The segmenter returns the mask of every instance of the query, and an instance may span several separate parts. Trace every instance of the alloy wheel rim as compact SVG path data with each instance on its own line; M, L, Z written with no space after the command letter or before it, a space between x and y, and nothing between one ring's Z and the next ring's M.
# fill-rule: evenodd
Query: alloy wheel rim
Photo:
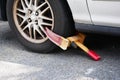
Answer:
M23 37L29 41L33 43L41 43L45 42L48 38L47 37L42 30L46 27L50 29L51 30L53 30L54 26L54 17L52 9L48 1L46 0L15 0L13 8L13 15L15 23L16 26L18 30Z

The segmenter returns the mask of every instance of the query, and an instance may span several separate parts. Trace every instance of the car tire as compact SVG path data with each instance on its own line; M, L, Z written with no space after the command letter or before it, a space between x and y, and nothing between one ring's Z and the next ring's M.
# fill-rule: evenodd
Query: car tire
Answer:
M24 22L22 25L22 21L21 17L17 15L19 14L17 13L21 14L20 13L22 14L21 12L19 13L18 8L20 8L24 10L25 12L22 2L26 5L24 6L28 7L26 6L31 3L29 1L32 1L30 0L27 1L29 2L26 4L25 3L25 0L8 0L7 3L7 16L9 23L10 26L13 31L18 39L24 46L30 50L37 52L49 52L55 49L56 47L57 46L53 44L50 40L46 39L46 37L43 32L40 33L42 33L46 40L42 42L42 41L41 36L43 36L38 34L38 32L35 32L36 33L36 36L34 36L34 32L33 34L35 25L39 25L40 24L41 27L41 24L42 23L46 20L41 19L41 23L38 20L37 22L39 22L39 23L34 23L36 20L33 19L39 19L35 17L32 18L32 11L30 14L31 17L30 17L32 21L33 21L33 25L32 22L29 22L31 20L26 20L25 24ZM38 0L37 6L39 2L40 6L41 5L47 1L45 6L43 6L46 10L46 6L48 6L50 10L46 11L44 14L45 16L49 16L50 18L54 17L54 19L53 19L54 23L53 25L50 29L54 31L56 33L62 36L67 37L73 35L74 35L75 31L74 22L72 16L72 14L69 7L68 6L67 2L64 0L63 1L59 0ZM23 30L24 27L25 29L26 24L32 24L34 27L31 27L33 28L27 27L27 28L25 32L23 32L19 30ZM18 27L18 23L19 25L21 22L22 26L23 24L22 29L20 25ZM40 9L38 13L42 13L43 11ZM27 30L30 28L31 30L32 28L31 32ZM45 26L50 27L45 24L46 25L42 25L43 27ZM36 27L35 30L36 31L38 30L38 26L36 30ZM48 21L46 22L50 22L52 24L53 22L52 22ZM22 15L26 16L26 14L24 14ZM35 3L34 1L32 5ZM33 37L35 38L33 39L32 39ZM32 33L32 37L31 35ZM30 36L31 38L29 38ZM39 42L40 40L41 42ZM17 1L19 2L16 2ZM22 8L21 7L22 5ZM52 28L53 27L53 30Z

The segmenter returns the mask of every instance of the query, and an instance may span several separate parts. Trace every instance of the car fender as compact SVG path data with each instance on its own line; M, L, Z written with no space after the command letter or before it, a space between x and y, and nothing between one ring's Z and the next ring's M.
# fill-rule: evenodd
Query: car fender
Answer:
M74 21L80 23L92 24L92 22L89 11L88 7L87 2L86 0L67 0L68 3L72 13Z

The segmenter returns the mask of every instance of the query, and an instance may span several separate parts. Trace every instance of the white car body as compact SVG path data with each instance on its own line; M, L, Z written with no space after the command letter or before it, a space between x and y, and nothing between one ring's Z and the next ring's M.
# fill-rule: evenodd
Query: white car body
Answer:
M120 27L120 0L67 0L72 12L74 21L78 23L92 24L97 25L109 26L116 27Z

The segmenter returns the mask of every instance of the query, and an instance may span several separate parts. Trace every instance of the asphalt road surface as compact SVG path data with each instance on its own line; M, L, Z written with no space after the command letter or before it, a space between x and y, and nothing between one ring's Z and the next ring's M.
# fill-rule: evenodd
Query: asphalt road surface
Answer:
M90 48L94 50L101 55L102 59L99 61L98 62L94 61L91 59L80 50L78 49L70 49L66 51L58 50L53 53L50 54L36 53L26 50L18 41L9 27L8 23L6 22L0 22L0 80L120 80L120 37L116 37L99 35L90 35L85 42L86 45Z

